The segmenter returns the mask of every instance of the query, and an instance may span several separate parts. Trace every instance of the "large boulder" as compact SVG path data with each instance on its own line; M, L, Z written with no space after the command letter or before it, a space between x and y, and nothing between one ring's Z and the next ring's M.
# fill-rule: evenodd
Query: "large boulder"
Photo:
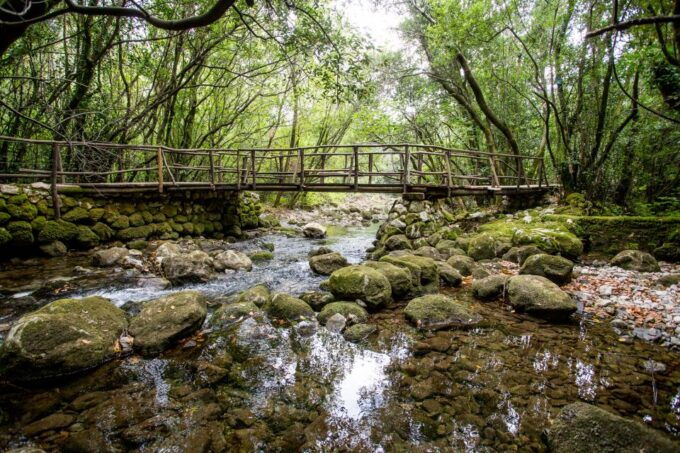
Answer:
M457 242L453 240L447 239L442 239L436 243L435 247L443 257L447 259L452 256L457 255L466 255L466 253L463 249L459 248Z
M318 223L313 222L307 224L303 226L303 233L305 237L318 239L326 237L326 228Z
M251 302L235 302L237 303L223 304L215 311L210 319L210 325L214 328L224 328L244 318L261 312L258 306Z
M173 342L190 334L199 329L205 320L207 313L207 309L204 296L199 291L184 291L175 293L144 303L141 312L131 320L129 331L134 338L134 348L141 353L147 355L158 353L170 346Z
M330 275L335 271L348 265L347 259L339 253L336 252L326 253L327 254L316 255L309 258L309 265L313 272L322 275Z
M284 293L275 293L271 298L263 307L263 308L271 317L283 319L290 321L298 321L305 318L313 318L315 313L311 307L304 301Z
M565 284L571 281L574 263L566 258L545 254L536 254L528 257L524 262L520 269L519 273L524 274L537 275L545 277L558 284Z
M551 428L545 434L550 451L557 453L596 452L600 453L645 452L653 452L664 453L677 452L679 445L667 438L662 434L634 420L623 418L593 405L580 402L576 402L563 407Z
M392 292L392 296L396 299L402 299L412 294L413 286L411 274L408 269L386 262L367 261L361 264L363 265L375 269L385 276L388 280L390 284Z
M475 279L472 284L472 288L473 296L480 299L493 299L503 296L509 277L505 275L492 275L481 279Z
M214 262L214 268L218 271L223 271L228 269L233 270L241 270L252 271L252 261L247 255L241 252L233 250L224 250L215 254L213 258Z
M257 307L261 307L269 301L271 296L269 289L266 285L260 284L247 289L243 291L236 296L235 302L240 303L250 303L256 305Z
M389 280L379 271L370 267L361 265L354 265L339 269L332 273L329 280L329 288L336 298L343 300L353 300L360 299L373 308L378 308L385 305L391 301L392 292Z
M408 269L411 274L415 292L420 293L437 292L439 284L439 274L436 262L431 258L407 254L399 256L390 255L380 258L380 262L387 262L403 268Z
M660 268L657 261L651 254L637 250L624 250L616 255L610 262L611 266L616 266L628 270L632 270L640 272L659 272Z
M161 265L165 277L174 284L179 284L189 282L208 282L213 276L213 259L205 252L199 250L195 250L185 254L173 254L162 259Z
M533 245L524 245L526 246L513 247L508 250L502 257L503 260L509 261L517 264L521 266L528 257L536 254L540 254L545 253L540 249Z
M407 318L420 328L433 330L451 327L466 328L477 325L481 320L481 316L470 309L467 305L441 294L432 294L419 297L410 301L404 310Z
M508 285L508 295L510 304L518 311L522 311L535 316L558 321L564 320L576 311L576 304L568 294L560 289L556 284L544 277L533 275L518 275L510 278Z
M129 253L128 249L124 247L114 247L96 251L93 255L93 265L101 267L107 267L115 265L121 263L125 257L127 257Z
M436 266L437 266L440 278L440 282L444 285L454 287L460 286L463 278L460 272L447 263L440 261L436 261Z
M442 254L434 247L430 246L421 246L414 251L413 254L418 256L422 256L431 258L435 260L443 260L444 258Z
M401 234L397 234L389 237L385 242L385 248L390 251L395 250L411 250L412 246L411 242L405 235Z
M473 259L470 257L462 255L454 255L449 258L446 262L455 269L459 271L462 276L469 276L472 272L476 265Z
M493 237L487 234L481 234L471 238L468 245L467 255L476 261L495 258L496 254L495 241Z
M89 297L80 299L63 299L52 302L34 312L24 315L13 325L0 349L0 375L9 380L19 381L41 379L70 374L96 366L116 356L116 341L127 326L125 314L106 299L99 297Z
M365 323L368 319L368 314L364 308L355 303L339 301L340 302L332 302L324 306L320 313L317 316L318 321L323 324L332 316L336 314L340 314L344 316L348 324Z

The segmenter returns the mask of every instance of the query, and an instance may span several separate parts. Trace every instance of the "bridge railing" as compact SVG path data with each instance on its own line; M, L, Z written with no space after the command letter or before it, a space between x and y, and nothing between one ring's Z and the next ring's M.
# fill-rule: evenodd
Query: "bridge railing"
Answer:
M411 192L438 191L450 195L460 188L490 190L510 187L523 188L541 188L548 185L543 158L418 144L369 144L329 145L268 149L257 148L241 149L208 148L204 149L179 149L163 146L41 140L0 137L0 181L31 182L42 181L50 184L55 191L61 185L76 184L86 190L106 192L157 191L201 189L226 190ZM24 162L32 162L29 168Z

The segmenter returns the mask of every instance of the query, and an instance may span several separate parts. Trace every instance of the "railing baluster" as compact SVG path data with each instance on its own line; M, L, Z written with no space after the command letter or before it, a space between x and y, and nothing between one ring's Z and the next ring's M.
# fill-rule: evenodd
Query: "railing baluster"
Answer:
M404 157L403 180L403 193L407 193L408 189L408 186L410 182L409 163L410 159L409 146L404 144Z
M237 191L241 191L241 165L240 158L241 160L240 153L240 149L238 149L236 155L236 183Z
M354 192L358 191L358 177L359 173L358 146L354 146L353 148L354 170Z
M55 219L59 220L61 217L61 208L60 201L57 188L57 175L59 167L60 155L59 145L56 143L52 143L52 157L51 180L51 194L53 203L53 207Z
M252 190L256 190L256 170L255 157L256 153L254 149L252 149L251 152L251 162L252 182Z
M302 191L304 187L304 171L305 173L304 164L304 149L302 148L298 148L299 160L299 186L297 190Z
M213 150L211 149L209 150L210 170L210 181L211 189L215 191L215 170L214 161Z
M163 193L164 189L163 174L163 154L162 147L159 146L157 149L157 177L158 187L159 193Z
M452 182L451 177L450 153L450 152L451 151L447 150L446 149L445 156L445 163L447 174L447 198L450 198Z

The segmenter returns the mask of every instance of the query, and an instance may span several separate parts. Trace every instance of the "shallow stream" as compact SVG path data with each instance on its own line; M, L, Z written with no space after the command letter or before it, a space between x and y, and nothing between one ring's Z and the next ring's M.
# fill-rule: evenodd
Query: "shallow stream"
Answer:
M680 355L656 345L636 340L631 344L620 343L608 324L585 319L566 325L553 325L511 312L499 303L480 303L472 300L468 286L444 291L455 297L471 301L486 320L483 327L467 331L418 332L404 320L401 304L370 316L380 331L367 342L358 345L345 341L341 335L305 324L294 327L271 323L265 318L249 318L221 332L200 332L154 360L132 356L105 365L84 375L42 388L0 384L0 450L34 445L49 451L372 451L545 451L543 433L562 406L582 399L665 432L669 436L680 440ZM238 243L240 249L258 248L263 241L275 244L275 260L256 266L252 272L226 275L208 284L194 285L215 300L263 281L274 290L295 293L316 288L322 279L308 270L307 252L320 242L274 235ZM120 306L129 301L157 297L164 292L130 287L98 275L99 283L75 291L80 294L101 294ZM351 230L329 239L329 245L353 262L361 261L376 232L372 229ZM0 272L0 284L30 291L31 284L17 282L17 267ZM61 270L54 261L34 270L43 280ZM62 263L61 273L74 267L73 259Z

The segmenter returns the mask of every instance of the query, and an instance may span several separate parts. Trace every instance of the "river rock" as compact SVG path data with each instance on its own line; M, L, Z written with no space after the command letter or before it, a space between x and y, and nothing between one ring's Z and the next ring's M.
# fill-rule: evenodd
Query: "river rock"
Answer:
M158 353L170 346L173 342L190 334L199 329L205 320L207 313L207 309L204 296L199 291L184 291L175 293L144 303L141 312L131 320L129 331L134 338L134 349L145 355L149 355Z
M363 265L375 269L386 277L391 285L392 295L395 299L402 299L408 297L413 292L413 286L411 274L409 270L387 262L367 261L361 264Z
M329 292L325 291L306 291L300 295L300 299L304 301L311 306L314 310L318 311L322 309L325 305L335 300L333 294Z
M448 239L442 239L436 243L435 247L442 256L447 259L455 255L461 255L466 256L467 254L464 250L458 247L456 241Z
M459 255L455 255L451 257L445 262L455 269L459 271L462 276L467 276L471 275L472 271L475 266L475 263L473 259L467 256Z
M520 274L526 274L543 276L558 284L565 284L571 281L574 263L566 258L541 253L529 256L524 262L519 271Z
M318 321L323 324L332 316L339 313L347 320L348 324L353 324L366 322L368 318L368 314L364 308L353 302L345 302L342 301L338 302L333 302L325 305L321 311L317 316Z
M224 250L214 254L214 268L218 271L223 271L228 269L233 270L241 270L252 271L252 261L248 256L241 252L233 250Z
M305 237L317 239L324 238L326 235L326 228L318 223L312 222L307 224L303 228L303 233Z
M523 245L525 246L514 247L510 248L502 257L503 260L509 261L517 264L522 265L527 258L532 255L544 253L541 249L534 245Z
M347 259L339 253L335 252L312 256L309 260L309 265L313 272L322 275L330 275L335 271L348 265Z
M494 299L502 296L505 290L509 277L505 275L493 275L473 281L472 288L473 296L479 299Z
M68 250L66 246L63 242L59 241L53 241L47 244L40 245L40 250L46 255L52 257L56 257L63 256L67 254Z
M251 303L257 306L257 307L261 307L269 301L271 296L269 289L265 284L260 284L243 291L237 295L235 302L240 303Z
M348 341L357 343L367 338L372 334L377 331L377 327L371 324L367 324L360 323L351 326L345 329L343 333L344 338Z
M530 314L535 316L559 321L566 320L570 315L576 311L576 304L568 294L560 289L556 284L544 277L533 275L518 275L510 278L508 285L508 295L510 304L516 309Z
M495 241L492 236L485 234L480 234L472 238L468 244L467 255L471 258L476 261L487 259L492 259L496 257Z
M436 265L439 273L441 283L447 286L456 287L461 285L463 277L458 270L454 268L446 262L436 261Z
M433 330L451 327L463 328L475 326L481 321L482 317L475 313L464 304L444 295L438 294L432 294L419 297L410 301L404 310L407 318L420 328Z
M444 259L442 255L435 247L429 246L421 246L413 252L414 255L428 257L435 260L435 261Z
M324 246L323 246L311 249L308 253L308 257L313 257L319 255L329 254L334 252L331 248Z
M664 287L669 287L675 285L680 285L680 274L668 274L661 276L657 281L657 283Z
M9 380L27 380L42 379L76 372L96 366L116 356L115 344L118 338L127 326L125 313L106 299L99 297L88 297L80 299L63 299L52 302L34 312L24 315L13 325L0 349L0 374Z
M271 298L263 307L263 308L271 317L283 319L290 321L298 321L305 318L313 318L315 314L312 308L305 301L283 293L275 293Z
M343 315L339 313L335 313L326 320L325 325L330 332L339 333L344 329L347 321Z
M660 268L657 261L651 254L637 250L624 250L611 259L610 264L627 270L632 270L640 272L659 272Z
M331 274L329 281L329 288L336 298L343 300L353 300L360 299L373 308L378 308L385 305L391 301L391 286L389 280L380 272L370 267L361 265L353 265L337 270Z
M101 267L106 267L113 266L120 263L124 258L128 256L129 250L123 247L111 247L113 248L104 249L94 252L93 257L93 265Z
M235 303L225 304L220 306L213 314L210 320L211 327L216 328L222 328L227 326L246 317L251 316L260 312L260 310L258 306L251 302L237 302Z
M602 453L639 452L678 452L678 445L673 442L662 434L647 427L636 421L618 416L596 406L580 402L576 402L563 407L551 428L545 433L551 451L557 453L594 452Z
M387 262L409 270L413 284L415 292L420 294L425 293L436 292L439 287L439 273L436 262L430 258L408 254L398 256L389 255L381 258L379 262Z
M412 246L411 242L406 236L401 234L397 234L389 237L385 242L385 247L388 251L397 250L411 250Z

